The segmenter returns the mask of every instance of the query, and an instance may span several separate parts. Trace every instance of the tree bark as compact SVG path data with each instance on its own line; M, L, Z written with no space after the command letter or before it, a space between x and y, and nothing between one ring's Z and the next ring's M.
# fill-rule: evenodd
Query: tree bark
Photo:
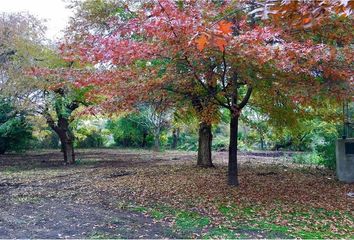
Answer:
M230 133L229 153L228 172L228 184L231 186L238 186L239 184L238 178L237 153L238 132L238 129L239 115L236 113L231 112Z
M264 142L264 138L261 136L260 138L261 150L264 150L264 144L265 146Z
M64 163L67 164L74 164L75 162L75 153L73 143L73 138L69 132L63 129L57 129L56 131L59 136L61 144L61 148L63 153L64 159Z
M55 124L53 119L49 113L45 111L44 115L46 119L48 124L59 137L61 145L61 150L63 153L64 159L64 163L67 164L74 164L75 162L75 155L73 143L74 143L74 137L69 128L69 120L65 118L59 118L58 120L58 124Z
M205 122L201 122L199 128L199 138L198 155L197 166L204 167L213 167L211 150L212 144L212 137L211 124Z
M147 131L144 130L143 133L143 137L141 146L143 147L141 148L145 148L147 144L147 140L146 139L148 134Z
M179 137L179 130L180 132L179 128L174 128L173 131L172 135L173 139L172 140L172 144L171 149L175 150L176 149L177 149Z
M158 151L159 153L160 149L160 130L156 130L154 134L154 151Z
M8 148L6 141L7 140L1 137L0 140L0 155L6 154L5 153Z

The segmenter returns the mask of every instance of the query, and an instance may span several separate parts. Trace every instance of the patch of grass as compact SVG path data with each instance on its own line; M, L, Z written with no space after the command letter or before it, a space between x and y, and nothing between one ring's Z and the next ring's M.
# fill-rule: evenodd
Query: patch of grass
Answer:
M332 231L333 228L346 230L350 233L353 229L349 222L353 222L353 217L349 212L329 211L319 208L309 208L308 211L296 211L298 210L289 211L280 207L269 211L266 217L259 216L258 212L262 210L260 206L249 206L244 208L233 206L219 206L219 212L230 220L237 218L237 219L241 219L244 224L240 225L233 224L237 229L242 230L258 231L262 230L269 232L268 236L290 236L296 238L311 238L315 239L322 238L348 238L353 237L348 235L340 235ZM348 224L339 223L333 219L348 218Z
M210 224L211 222L210 218L201 215L195 212L188 211L171 208L172 207L161 205L157 205L153 207L134 206L130 206L129 209L130 210L138 212L142 212L146 213L156 220L160 220L168 218L174 222L174 226L173 229L177 232L181 233L182 235L187 236L195 232L199 232L202 229Z
M182 212L177 213L176 218L176 227L182 231L184 232L187 231L187 232L191 231L195 229L202 228L210 224L210 219L207 217L202 216L199 214L192 212L184 211L180 211Z
M228 217L233 216L236 214L235 207L221 205L220 207L219 205L219 209L220 213L224 214L223 215Z
M210 231L209 229L208 233L202 238L207 239L234 239L235 237L235 232L232 230L222 226L220 226L216 228L212 228Z
M99 163L99 160L95 159L76 159L75 161L75 165L80 166L90 165L94 165Z
M38 203L41 199L39 197L29 196L19 196L17 197L13 197L12 200L13 202L18 203Z
M257 222L257 224L260 229L264 229L270 231L281 233L289 233L289 228L286 226L274 224L273 223L269 223L265 221L261 221Z
M111 238L113 237L108 234L103 232L97 231L95 231L89 235L88 238L91 239L113 239Z
M1 170L2 172L7 173L14 173L30 169L30 168L34 168L33 167L20 165L15 165L17 166L9 166L5 167L2 169Z
M129 206L128 209L132 211L143 213L145 213L149 211L149 209L145 207L141 206Z
M150 213L153 218L159 220L164 219L166 216L166 214L160 211L153 209Z

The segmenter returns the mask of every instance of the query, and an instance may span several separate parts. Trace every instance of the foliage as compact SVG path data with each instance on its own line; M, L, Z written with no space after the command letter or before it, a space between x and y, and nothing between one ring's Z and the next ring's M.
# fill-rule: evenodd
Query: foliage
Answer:
M92 119L88 118L88 119L81 118L74 121L72 125L75 138L75 146L79 148L100 148L105 146L109 146L111 143L109 138L110 134L109 130L105 128L107 121L104 119Z
M25 149L29 147L32 139L32 127L26 119L26 115L25 113L14 108L10 100L2 98L0 101L0 154L3 154L8 151L17 151Z
M315 142L313 150L318 153L318 154L320 158L320 164L321 164L331 169L335 169L336 165L336 150L335 152L336 141L340 135L339 132L339 125L334 124L322 123L322 125L319 125L317 129L316 130L316 134L319 139L320 137L320 141Z
M115 120L111 120L107 123L107 127L113 135L114 141L117 146L128 147L151 147L153 144L153 136L151 135L149 130L143 123L145 119L141 114L137 113L132 113Z
M48 128L45 135L40 137L35 137L35 141L33 145L34 148L41 149L58 149L60 146L60 140L57 134L50 129Z
M77 81L77 86L98 86L92 95L102 96L102 106L110 111L115 111L128 108L135 108L141 103L154 99L168 99L167 104L177 106L181 100L191 107L201 122L216 123L220 121L219 108L227 109L230 113L230 167L229 176L230 184L237 185L237 137L238 120L247 104L262 110L270 120L293 127L306 115L317 113L328 102L338 102L351 96L352 92L351 50L348 42L339 37L326 42L320 41L314 36L323 36L324 29L314 29L303 38L292 25L287 26L271 21L259 21L256 13L265 9L255 9L257 2L229 1L195 1L182 3L170 0L160 0L153 2L138 1L123 5L112 2L119 11L103 24L108 15L101 4L90 8L81 7L82 12L99 13L99 19L83 18L88 26L93 23L106 27L106 31L97 31L96 25L84 30L73 25L78 31L74 36L68 37L67 42L62 48L63 54L68 61L79 61L84 65L102 65L101 70ZM297 4L281 5L289 16L301 16L302 10L311 9L312 5L306 2L302 7ZM261 146L264 147L265 124L253 124L259 133ZM158 146L160 137L154 133L155 145ZM351 30L349 17L344 26ZM338 7L341 3L337 2L331 9ZM342 45L331 44L341 41ZM326 21L321 25L328 26Z

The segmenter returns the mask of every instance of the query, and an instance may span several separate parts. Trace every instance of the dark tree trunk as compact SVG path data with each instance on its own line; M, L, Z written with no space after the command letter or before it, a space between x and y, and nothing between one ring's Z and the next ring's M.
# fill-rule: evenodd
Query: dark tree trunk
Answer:
M232 112L231 112L230 133L229 153L228 174L228 184L231 186L237 186L239 185L238 176L237 155L237 151L238 133L238 129L239 115Z
M143 133L142 146L141 144L142 148L145 148L147 144L147 140L146 139L148 134L147 131L143 131Z
M176 149L177 149L179 138L179 132L180 132L179 128L174 128L173 130L172 137L173 137L171 149L175 150Z
M160 144L161 146L160 139L160 131L159 129L155 131L154 134L154 151L158 151L159 153L160 149Z
M2 138L0 138L0 155L6 154L5 153L7 149L6 139Z
M67 164L74 164L75 162L75 158L74 145L73 147L74 141L74 137L69 127L69 120L66 118L59 118L58 120L58 124L56 125L50 115L46 113L45 116L47 120L48 125L58 134L60 140L61 146L61 150L63 153L64 159L64 163Z
M74 164L75 162L75 155L73 143L73 138L69 132L59 128L57 132L60 138L62 152L63 152L64 159L64 163L67 164Z
M265 146L264 142L264 138L262 136L260 139L261 146L261 150L264 150L264 144Z
M199 137L198 156L197 165L203 167L213 167L212 160L211 152L212 142L212 137L211 124L203 122L201 122L199 128Z

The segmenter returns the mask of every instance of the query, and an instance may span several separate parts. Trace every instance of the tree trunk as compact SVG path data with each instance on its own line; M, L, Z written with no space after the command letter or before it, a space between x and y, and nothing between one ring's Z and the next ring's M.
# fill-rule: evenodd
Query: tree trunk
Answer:
M141 146L143 147L141 148L145 148L147 144L147 140L146 139L148 134L147 131L144 130L143 133L143 137Z
M264 139L261 135L260 140L261 146L261 150L264 150L264 144L265 146L264 141Z
M66 131L62 130L60 134L59 133L61 143L61 147L64 157L64 163L67 164L74 164L75 162L75 154L74 150L73 141L72 137Z
M154 135L154 151L160 151L160 132L159 130L155 132Z
M6 154L5 153L7 149L7 147L6 140L2 138L0 138L0 155Z
M173 137L171 149L175 150L176 149L177 149L179 137L179 128L174 128L173 130L172 137Z
M198 156L197 165L203 167L213 167L212 160L211 148L212 146L212 137L211 124L203 122L201 122L199 128L199 137Z
M229 155L228 172L228 184L231 186L237 186L239 185L238 176L237 155L237 151L238 133L238 127L239 115L232 112L231 112L230 133Z

